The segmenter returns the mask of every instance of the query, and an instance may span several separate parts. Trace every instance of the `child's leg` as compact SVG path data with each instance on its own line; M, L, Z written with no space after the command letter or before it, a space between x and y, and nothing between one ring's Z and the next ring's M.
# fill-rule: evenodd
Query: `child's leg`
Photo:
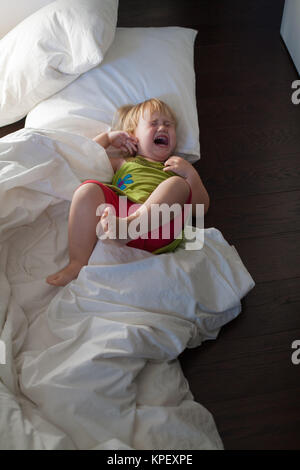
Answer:
M124 233L129 227L130 222L138 218L143 225L142 218L147 228L147 232L155 230L159 227L150 225L154 221L151 218L151 206L154 204L167 204L169 207L176 203L182 207L188 199L190 192L190 186L181 176L172 176L158 185L158 186L144 203L139 208L137 211L125 218L116 218L117 220L116 224L112 224L112 226L116 226L116 233L110 235L117 238L120 230ZM109 212L107 210L101 218L101 223L104 231L109 232L108 223L106 219ZM123 243L127 243L131 240L130 236L130 232L127 231L128 238L119 240ZM170 215L170 221L175 216L172 212ZM159 225L161 225L162 220L160 218Z
M69 263L65 268L58 272L47 277L46 281L50 284L58 286L64 286L72 280L76 278L81 268L88 263L89 258L97 241L96 227L100 217L96 215L96 210L99 205L105 202L105 196L100 186L93 183L86 183L78 188L75 192L71 204L68 225L69 249Z
M187 200L190 192L190 186L183 177L177 176L172 176L160 184L149 197L141 207L140 209L147 209L147 213L150 217L150 211L151 205L156 204L160 204L164 203L170 206L176 203L183 207Z

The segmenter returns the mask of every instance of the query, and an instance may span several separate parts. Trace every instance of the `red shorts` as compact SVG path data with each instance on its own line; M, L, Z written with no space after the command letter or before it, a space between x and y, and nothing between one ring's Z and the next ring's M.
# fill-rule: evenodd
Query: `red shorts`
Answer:
M166 224L162 225L157 230L151 231L139 238L133 240L127 243L128 246L151 252L153 252L169 244L182 232L188 213L183 213L176 217ZM105 197L105 203L109 204L114 207L116 217L126 217L137 209L142 205L133 202L126 198L120 196L113 190L97 180L90 179L83 182L82 185L88 183L94 183L100 185ZM192 194L191 189L186 204L190 204L191 202ZM179 224L178 218L182 219ZM178 229L180 224L180 231ZM168 226L167 230L166 230L166 226ZM166 237L166 233L167 232L167 239Z

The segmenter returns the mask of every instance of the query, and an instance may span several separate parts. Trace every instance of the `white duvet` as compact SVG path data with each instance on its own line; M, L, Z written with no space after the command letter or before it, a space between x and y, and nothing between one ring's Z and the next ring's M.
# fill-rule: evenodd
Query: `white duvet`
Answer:
M112 169L105 151L90 139L62 132L24 129L0 140L1 261L0 298L0 339L6 350L6 364L0 365L0 449L223 449L212 415L204 407L194 401L177 359L178 355L187 347L196 347L204 340L216 338L221 326L236 317L241 311L240 299L255 285L234 248L229 246L219 231L213 228L206 229L203 250L189 251L181 247L176 252L157 256L133 248L116 246L98 242L87 266L82 269L78 279L63 288L56 288L45 283L45 277L67 263L67 217L72 194L82 179L91 177L110 182Z

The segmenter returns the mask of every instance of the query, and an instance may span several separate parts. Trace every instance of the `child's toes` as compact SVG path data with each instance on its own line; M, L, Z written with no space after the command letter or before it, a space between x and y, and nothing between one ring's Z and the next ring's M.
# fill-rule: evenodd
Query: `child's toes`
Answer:
M116 218L113 210L109 207L107 207L104 211L102 216L101 217L100 221L102 228L103 231L106 236L106 238L115 238L115 222Z

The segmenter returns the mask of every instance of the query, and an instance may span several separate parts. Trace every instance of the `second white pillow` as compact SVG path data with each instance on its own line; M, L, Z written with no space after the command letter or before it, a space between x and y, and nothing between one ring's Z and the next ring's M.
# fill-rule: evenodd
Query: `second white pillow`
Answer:
M197 113L195 91L194 52L194 42L197 32L192 29L177 27L163 27L161 28L117 28L114 41L100 65L84 74L63 90L41 103L30 112L26 120L26 127L61 129L87 136L91 138L110 127L116 109L124 104L137 103L152 97L156 97L161 99L171 106L178 118L177 141L177 152L192 162L198 160L200 155L198 117Z

